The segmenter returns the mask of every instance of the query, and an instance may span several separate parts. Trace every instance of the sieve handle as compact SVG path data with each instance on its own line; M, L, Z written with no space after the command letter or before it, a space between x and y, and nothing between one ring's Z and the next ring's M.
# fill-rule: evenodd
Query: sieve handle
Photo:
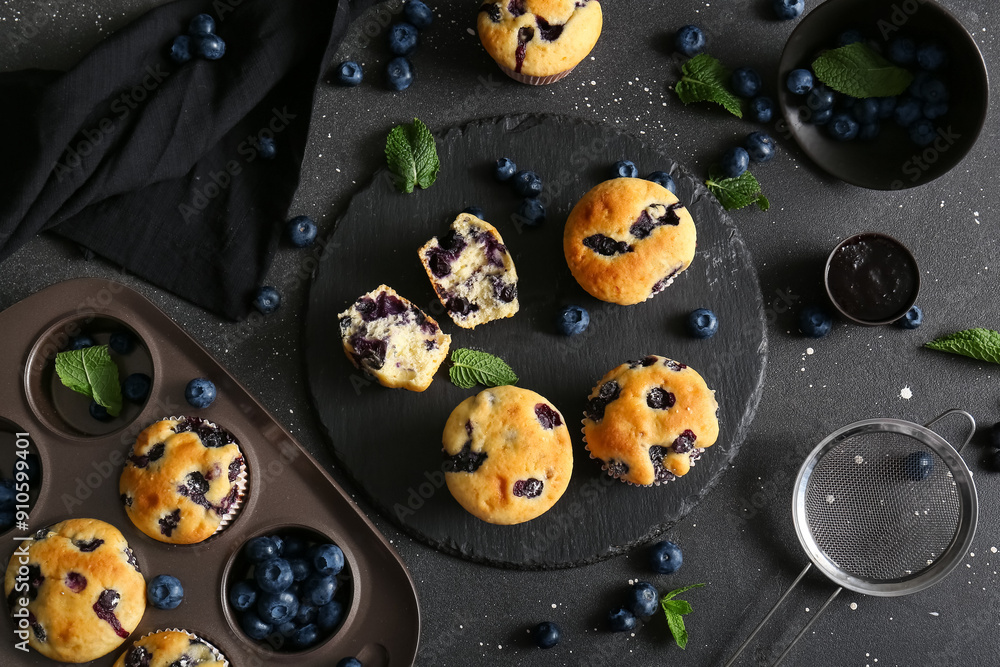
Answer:
M764 626L812 567L812 562L809 562L767 614L754 629L729 660L724 667L731 667L736 661L744 650Z
M973 416L965 410L957 409L950 409L939 415L925 424L925 428L929 428L936 423L952 415L960 415L965 417L970 423L971 427L969 433L961 445L956 449L960 453L969 443L975 434L977 425Z
M773 664L772 667L777 667L791 650L803 635L808 631L830 604L840 593L844 588L838 587L818 610L812 619L807 623L786 648Z

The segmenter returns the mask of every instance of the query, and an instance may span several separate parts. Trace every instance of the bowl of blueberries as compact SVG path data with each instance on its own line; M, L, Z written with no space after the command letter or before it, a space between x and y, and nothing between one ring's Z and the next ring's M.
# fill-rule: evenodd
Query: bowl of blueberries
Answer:
M895 190L924 185L954 168L973 147L985 122L988 103L988 76L981 52L964 25L934 0L829 0L806 15L788 39L779 64L779 103L792 137L818 166L840 180L870 189Z

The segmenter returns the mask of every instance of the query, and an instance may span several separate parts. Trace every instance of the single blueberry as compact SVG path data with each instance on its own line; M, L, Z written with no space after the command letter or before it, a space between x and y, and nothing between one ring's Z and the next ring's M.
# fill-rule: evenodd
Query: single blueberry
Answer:
M137 404L142 404L146 399L149 393L151 386L151 378L147 375L143 373L131 373L123 382L121 388L122 395L125 399Z
M196 48L198 55L207 60L217 60L223 57L227 46L222 38L213 34L199 36L195 40Z
M913 64L916 60L917 52L917 48L915 43L912 39L905 37L897 37L889 42L887 52L887 58L896 65L904 66Z
M925 118L921 118L908 128L909 137L914 144L923 147L930 145L937 138L937 133L934 125L932 121Z
M615 632L621 632L630 631L636 629L638 622L634 614L623 607L609 612L607 618L608 625L611 630Z
M851 114L860 125L862 125L875 122L878 118L880 105L876 98L867 98L858 101L851 109Z
M544 204L537 198L524 198L521 203L518 210L518 214L523 224L529 227L536 227L545 221L546 214Z
M931 40L920 45L916 52L916 60L918 65L923 69L929 71L937 71L943 69L947 63L948 59L948 55L944 46L938 41Z
M864 38L859 29L848 29L839 34L837 42L840 47L864 41Z
M202 409L208 408L214 401L217 395L216 387L213 382L205 378L195 378L188 383L185 390L185 397L188 403L195 408Z
M244 554L250 562L256 564L277 557L277 551L276 546L273 541L269 536L258 536L248 541L244 547Z
M288 590L277 593L264 593L259 596L255 610L264 621L277 625L293 619L298 611L299 602L297 597Z
M930 77L924 81L920 91L920 98L926 102L937 103L948 102L950 95L947 86L942 80L936 77Z
M904 316L897 321L898 326L904 329L915 329L922 325L923 315L922 309L918 306L914 305L908 310Z
M260 590L266 593L279 593L288 589L294 581L291 567L285 559L274 557L256 565L254 571L255 580Z
M509 158L504 157L496 160L494 173L496 180L503 182L510 180L515 174L517 170L516 164Z
M425 3L420 0L408 0L404 6L404 15L407 21L419 30L424 30L432 24L433 20L433 14L431 10Z
M897 99L894 95L893 96L885 97L878 98L879 108L878 117L881 119L886 119L891 118L896 107Z
M111 334L109 341L109 346L111 350L121 355L126 355L131 353L135 346L135 338L130 332L124 331L120 331Z
M646 176L646 180L656 183L667 189L669 191L676 194L676 183L669 173L662 171L655 171Z
M657 589L650 582L637 581L633 585L629 593L626 606L634 615L641 617L648 617L653 615L659 607L659 597Z
M419 39L419 32L415 26L409 23L403 22L399 22L392 25L388 33L388 43L389 49L395 56L405 56L410 54L417 48Z
M339 660L335 667L363 667L363 665L357 658L353 657L346 657Z
M209 35L214 33L216 27L215 22L212 16L208 14L202 13L192 18L189 24L188 31L190 35Z
M819 85L811 89L807 95L806 100L806 104L809 109L815 112L833 108L836 97L834 91L823 85Z
M303 588L302 600L317 607L321 607L331 602L335 594L338 587L338 583L335 575L313 574L305 581Z
M258 593L256 588L249 580L242 580L235 583L230 589L228 599L232 607L238 611L246 611L255 605Z
M317 643L319 639L319 630L315 624L311 623L302 626L296 629L290 638L293 646L301 649L310 647Z
M870 123L861 124L858 134L858 138L863 141L873 141L879 136L881 129L880 123L877 120Z
M771 97L760 95L752 99L750 106L750 111L751 117L755 122L762 123L770 123L773 117L775 106Z
M751 161L758 163L770 161L775 156L775 143L772 137L764 132L757 131L749 134L745 143L745 147Z
M147 600L154 608L167 610L177 608L183 599L184 595L184 589L179 579L170 575L158 575L147 583Z
M388 87L392 90L397 91L402 91L407 89L412 83L414 78L414 74L412 66L409 60L403 56L398 56L389 61L386 67L386 79Z
M701 53L705 50L707 42L706 37L702 29L697 26L688 24L682 27L675 33L674 43L675 49L686 56L692 57Z
M587 310L579 306L569 305L560 310L557 317L557 329L560 334L567 336L571 336L581 334L586 330L590 322L590 317Z
M110 421L112 418L105 406L101 405L94 400L91 400L89 407L89 413L92 418L98 421Z
M812 305L802 309L799 314L799 329L805 336L813 338L820 338L826 336L832 329L832 319L825 309L818 306Z
M470 206L466 208L461 212L472 215L482 220L486 219L484 210L477 206Z
M545 649L551 648L560 642L561 634L561 628L554 622L545 621L538 624L531 629L531 637L538 648Z
M621 177L628 178L638 178L638 170L634 162L627 160L621 160L612 165L612 177L617 178Z
M273 625L263 620L255 611L249 610L242 615L240 624L242 629L250 638L258 641L263 640L271 634L273 629Z
M708 309L700 308L690 312L687 321L687 327L689 332L693 337L703 339L711 337L718 331L718 319L714 312Z
M259 156L264 159L271 160L275 158L277 154L277 150L276 143L273 137L269 136L260 136L257 141L257 145L256 146Z
M91 337L87 335L80 335L70 339L68 350L80 350L95 346L96 344L95 340Z
M902 127L907 128L913 125L922 115L922 106L920 101L911 97L906 97L898 101L893 113L893 117L896 123Z
M262 314L268 315L276 311L280 305L281 299L279 294L273 286L262 286L253 302L254 307Z
M831 116L827 129L830 136L837 141L850 141L857 137L860 127L859 123L848 112L837 112Z
M733 71L731 78L731 85L734 93L741 97L749 99L755 97L758 93L762 84L760 75L753 68L747 67L743 67Z
M802 14L805 5L804 0L773 0L772 6L778 20L791 20L796 18Z
M743 174L748 168L750 159L747 151L741 147L732 147L723 154L720 165L724 177L729 178L736 178Z
M683 556L681 550L675 543L668 541L663 541L653 544L649 551L649 560L651 568L656 572L662 574L671 574L677 571L681 566L683 562Z
M172 42L170 50L170 57L175 63L182 64L191 60L191 38L187 35L178 35Z
M302 558L289 558L288 561L292 571L294 582L305 581L313 572L313 568L309 561Z
M924 481L930 476L934 468L934 459L927 451L917 451L909 454L904 461L904 471L907 478L912 481Z
M317 573L335 575L340 573L344 569L345 560L343 552L336 544L325 544L315 546L309 550L309 556Z
M814 85L814 79L812 73L807 69L799 69L791 70L788 75L786 82L787 89L792 93L798 95L804 95L810 92Z
M313 243L317 235L318 229L316 223L310 218L304 215L300 215L292 218L288 223L288 237L293 246L300 248L308 247Z
M333 601L318 608L316 621L317 625L324 631L329 631L336 627L340 622L343 616L343 607L341 603L337 601Z
M528 170L521 170L514 174L511 183L516 194L522 197L537 197L543 191L543 183L541 178L535 172Z
M340 85L350 87L359 86L363 79L363 69L360 64L354 61L344 61L336 68L335 81Z

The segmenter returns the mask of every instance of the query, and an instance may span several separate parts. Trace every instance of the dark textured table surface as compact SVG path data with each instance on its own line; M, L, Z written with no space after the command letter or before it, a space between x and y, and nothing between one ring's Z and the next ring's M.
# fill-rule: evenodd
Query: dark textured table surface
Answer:
M993 185L998 119L994 102L977 146L955 170L924 188L875 193L834 181L809 163L775 127L781 153L756 173L773 205L767 214L749 209L733 214L759 271L768 321L769 363L759 414L734 464L711 495L667 535L683 547L685 564L674 576L651 575L641 551L570 571L522 572L470 564L412 542L358 498L361 506L396 547L413 574L424 611L419 665L603 665L626 659L636 664L721 665L807 561L795 536L790 511L792 481L805 455L824 435L854 420L882 415L925 422L948 407L965 407L985 426L1000 419L996 367L923 349L920 344L938 335L973 326L1000 327L996 221L1000 200ZM507 80L486 56L473 33L476 2L437 2L437 19L415 57L417 82L403 94L384 91L379 71L386 58L380 24L399 3L381 5L356 21L341 52L364 63L369 77L359 89L320 88L300 187L291 214L308 213L328 232L350 197L382 162L382 142L389 127L417 116L435 130L481 117L523 112L559 112L606 123L642 138L701 175L722 151L754 127L701 105L684 108L668 86L677 78L670 56L670 34L690 21L708 29L711 52L732 66L755 65L771 90L780 50L794 24L769 20L768 2L606 2L604 34L591 56L570 77L555 85L532 89ZM964 453L979 488L980 516L977 536L959 568L936 587L909 596L883 599L843 592L790 656L788 664L817 666L992 665L1000 663L1000 594L997 587L1000 558L1000 474L989 471L981 434ZM303 308L311 281L302 254L281 249L268 278L285 296L281 309L269 318L237 323L220 320L52 237L37 238L0 266L0 308L53 283L77 276L107 277L131 285L157 303L235 374L349 490L319 428L307 391L300 343ZM820 298L822 260L838 240L867 229L887 232L908 243L920 263L925 324L915 332L837 324L829 337L815 341L797 335L793 311ZM158 2L151 0L0 0L0 69L70 66L100 40ZM685 653L674 646L663 618L656 618L633 633L611 634L601 621L634 579L649 579L663 590L701 581L709 585L686 595L696 609L686 622L692 638ZM818 575L808 577L744 657L741 664L768 664L833 590L829 582ZM971 31L991 69L1000 59L995 37L1000 19L988 3L948 0L944 3ZM526 627L546 618L563 626L563 642L543 653L526 642Z

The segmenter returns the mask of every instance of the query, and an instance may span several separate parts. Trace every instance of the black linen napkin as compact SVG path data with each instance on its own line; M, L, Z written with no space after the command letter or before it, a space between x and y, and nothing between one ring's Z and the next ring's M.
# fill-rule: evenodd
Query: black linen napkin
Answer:
M68 72L30 70L0 74L0 127L6 128L0 168L0 262L40 231L53 231L123 266L126 270L218 314L235 320L245 315L270 265L299 177L316 85L355 14L376 0L178 0L152 10L106 40ZM216 33L226 41L226 54L215 62L198 58L179 66L168 57L173 38L186 32L190 18L203 11L216 17ZM261 137L273 137L278 152L273 160L263 159L256 148Z

